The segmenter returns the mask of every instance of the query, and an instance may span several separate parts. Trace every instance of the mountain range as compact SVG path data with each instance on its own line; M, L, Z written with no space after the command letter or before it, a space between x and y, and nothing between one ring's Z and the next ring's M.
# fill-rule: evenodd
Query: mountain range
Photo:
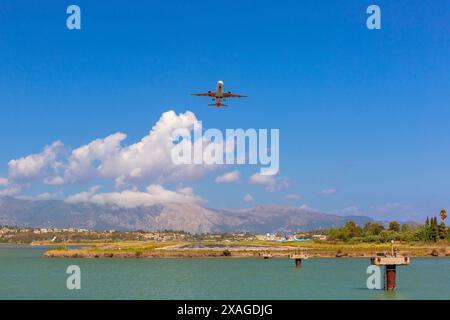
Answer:
M100 230L107 230L111 229L128 231L139 230L153 231L170 230L185 231L193 233L226 232L277 233L281 234L343 226L347 220L352 220L361 225L374 220L364 216L342 216L323 213L303 207L285 206L257 206L252 208L237 210L218 210L205 207L199 204L191 204L169 203L133 208L123 208L115 206L93 204L89 203L68 203L62 200L27 200L10 197L0 197L0 225L43 228L66 228L70 227Z

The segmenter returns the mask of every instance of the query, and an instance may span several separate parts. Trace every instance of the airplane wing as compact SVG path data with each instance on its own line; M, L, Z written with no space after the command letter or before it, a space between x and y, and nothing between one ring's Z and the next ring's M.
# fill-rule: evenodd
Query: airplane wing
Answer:
M248 96L242 95L234 94L230 92L226 93L224 93L223 96L223 98L245 98Z
M211 92L206 92L208 93L201 93L191 94L194 96L204 96L211 97L215 97L215 93Z

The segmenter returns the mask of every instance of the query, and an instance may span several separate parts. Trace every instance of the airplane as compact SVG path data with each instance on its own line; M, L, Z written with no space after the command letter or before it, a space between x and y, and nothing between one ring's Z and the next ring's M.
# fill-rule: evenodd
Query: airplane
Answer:
M224 85L223 81L218 81L216 86L216 90L215 92L209 91L206 93L191 94L194 96L204 96L213 98L214 104L210 104L207 106L223 107L227 107L228 105L221 103L227 98L243 98L248 97L243 95L234 94L231 92L225 92L223 91Z

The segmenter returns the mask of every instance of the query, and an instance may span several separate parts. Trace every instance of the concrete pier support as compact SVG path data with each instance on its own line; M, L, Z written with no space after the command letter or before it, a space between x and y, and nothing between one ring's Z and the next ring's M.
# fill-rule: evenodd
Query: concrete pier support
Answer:
M386 265L385 268L385 290L395 290L396 288L396 265Z
M302 266L302 260L304 259L308 259L308 255L306 254L293 254L289 256L290 259L295 261L295 264L296 268L301 268Z
M371 258L371 264L379 266L385 266L385 287L384 285L385 290L396 290L396 270L397 266L406 265L410 265L410 258L402 256L379 256Z

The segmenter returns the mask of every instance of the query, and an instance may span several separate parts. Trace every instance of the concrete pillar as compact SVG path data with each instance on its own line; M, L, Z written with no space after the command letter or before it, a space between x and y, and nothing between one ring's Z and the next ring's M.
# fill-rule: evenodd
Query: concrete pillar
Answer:
M385 290L395 290L396 288L396 265L386 265L385 268L386 273L385 278Z

